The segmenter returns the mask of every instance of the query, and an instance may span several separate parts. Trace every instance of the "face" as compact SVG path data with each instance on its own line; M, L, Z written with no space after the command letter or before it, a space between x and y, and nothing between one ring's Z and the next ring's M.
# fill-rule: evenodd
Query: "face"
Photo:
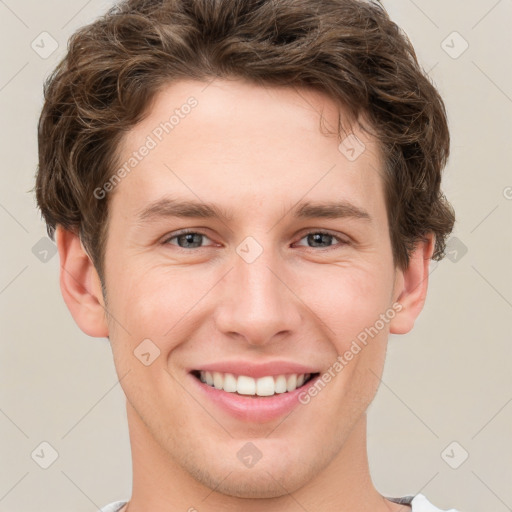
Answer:
M126 135L119 153L121 165L136 154L137 162L110 193L108 238L105 261L109 336L119 377L129 374L121 383L130 406L164 453L199 482L229 495L271 497L296 489L327 467L341 450L352 428L360 421L375 394L382 370L397 284L389 236L379 151L376 141L358 127L353 132L366 149L354 160L361 148L350 138L341 149L337 137L320 130L320 112L323 126L335 133L338 111L332 100L317 92L287 88L266 88L241 82L217 80L209 85L188 80L170 85L157 96L147 117ZM295 391L295 374L316 377ZM210 371L215 385L200 382L201 372ZM197 202L200 208L176 207L181 202ZM222 216L204 216L206 204ZM164 124L178 108L172 127ZM253 397L254 388L269 396ZM331 205L331 215L320 208ZM308 393L316 382L316 392Z

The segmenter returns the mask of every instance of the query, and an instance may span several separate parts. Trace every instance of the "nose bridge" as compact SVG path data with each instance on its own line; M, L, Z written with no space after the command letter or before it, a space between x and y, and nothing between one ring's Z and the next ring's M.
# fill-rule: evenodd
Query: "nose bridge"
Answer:
M224 289L225 294L223 304L217 314L217 327L226 334L236 333L244 338L249 344L265 344L271 341L277 334L296 329L300 320L300 313L293 295L284 283L282 268L279 252L270 245L270 235L265 238L265 246L252 237L246 238L237 248L233 260L233 269L226 277L226 283Z

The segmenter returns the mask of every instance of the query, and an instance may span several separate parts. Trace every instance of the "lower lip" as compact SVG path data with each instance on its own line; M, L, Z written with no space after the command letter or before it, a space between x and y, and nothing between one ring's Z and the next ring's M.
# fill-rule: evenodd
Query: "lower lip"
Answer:
M279 418L286 414L290 413L297 405L301 404L297 398L316 382L320 375L318 375L296 390L265 397L259 397L245 396L220 390L206 384L201 381L192 374L188 374L194 383L205 396L223 410L234 417L242 421L260 423L271 421Z

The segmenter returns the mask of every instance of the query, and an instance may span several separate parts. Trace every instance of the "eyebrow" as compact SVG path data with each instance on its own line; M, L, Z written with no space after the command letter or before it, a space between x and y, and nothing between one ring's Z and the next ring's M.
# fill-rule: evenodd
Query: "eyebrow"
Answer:
M188 200L181 201L168 197L164 197L153 202L136 214L136 220L138 224L144 224L166 218L208 218L219 219L223 221L231 221L233 217L232 213L215 204ZM362 219L371 223L372 219L368 212L345 200L321 202L302 201L290 210L292 215L300 219L307 219L326 218L330 219L349 218Z

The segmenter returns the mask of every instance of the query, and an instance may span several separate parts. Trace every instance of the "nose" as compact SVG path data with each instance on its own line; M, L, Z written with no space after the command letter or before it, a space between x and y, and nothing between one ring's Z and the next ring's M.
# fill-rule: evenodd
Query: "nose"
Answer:
M235 253L233 260L233 269L224 277L220 291L222 299L216 309L215 316L216 326L223 334L232 338L238 338L251 345L265 345L283 337L290 336L297 332L301 325L301 310L303 306L294 289L293 275L284 268L284 263L275 252L266 248L255 261L249 262Z

